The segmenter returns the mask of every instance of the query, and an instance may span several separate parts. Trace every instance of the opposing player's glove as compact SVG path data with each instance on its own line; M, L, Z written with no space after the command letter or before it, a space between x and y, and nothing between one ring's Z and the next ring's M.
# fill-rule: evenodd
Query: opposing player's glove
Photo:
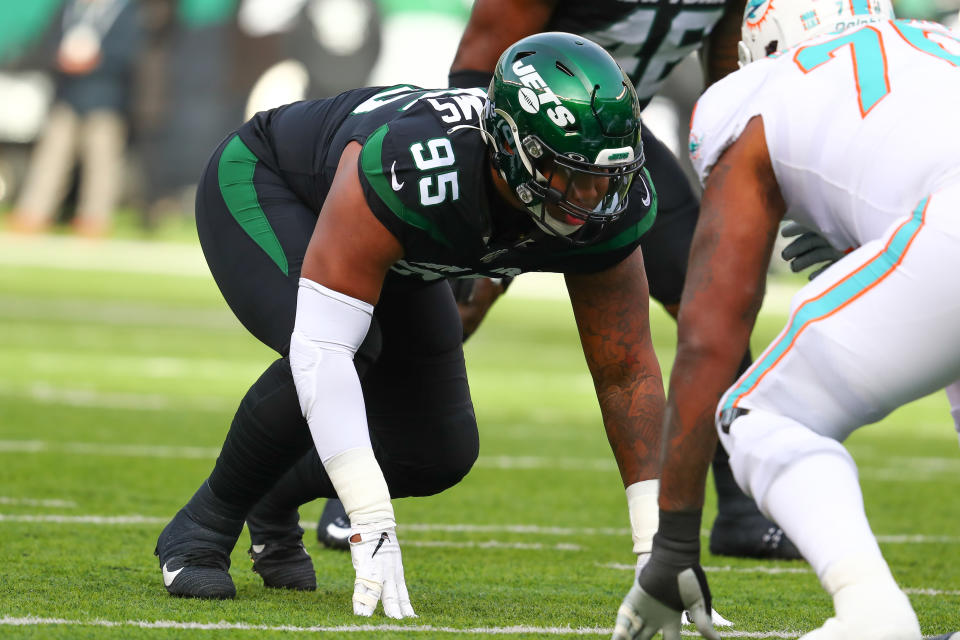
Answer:
M791 270L797 273L816 264L825 263L809 274L808 279L812 280L838 260L843 257L844 253L832 247L823 236L805 227L794 222L789 222L781 229L781 234L784 238L797 237L780 253L783 259L789 261Z
M711 622L711 597L706 578L699 564L699 535L700 513L674 513L661 511L659 531L655 537L651 557L619 608L613 636L613 640L649 640L659 631L663 632L663 640L680 640L681 613L684 609L703 637L713 640L720 639Z
M364 526L362 531L352 530L350 541L350 549L356 577L353 599L354 614L368 617L372 616L378 602L382 600L385 615L391 618L417 617L411 605L405 581L400 548L394 527L378 528L374 526Z

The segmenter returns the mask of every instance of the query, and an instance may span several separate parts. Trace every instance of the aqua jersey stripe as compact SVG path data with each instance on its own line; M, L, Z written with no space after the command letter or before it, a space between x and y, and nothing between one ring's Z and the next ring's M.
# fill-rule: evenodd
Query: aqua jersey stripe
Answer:
M259 202L253 179L258 159L236 134L223 149L218 166L218 183L223 198L231 214L250 237L277 265L285 275L289 275L288 263L284 251Z
M613 237L601 243L576 248L562 254L563 256L600 253L616 250L636 241L648 231L656 219L658 202L656 190L646 168L643 168L643 172L651 193L651 203L647 214L634 224Z
M443 234L435 223L420 213L405 206L393 190L384 172L381 157L383 140L389 129L388 125L384 124L369 136L363 146L360 159L361 169L376 193L395 215L407 224L426 232L433 240L451 249L453 245Z
M851 0L852 11L854 15L866 15L870 14L870 10L868 4L868 0Z
M787 329L767 352L736 385L726 398L720 411L735 407L740 400L754 389L759 382L779 361L793 345L800 334L812 323L823 319L845 306L893 272L921 227L928 198L924 198L916 208L911 218L898 229L881 253L818 296L803 303L791 319Z

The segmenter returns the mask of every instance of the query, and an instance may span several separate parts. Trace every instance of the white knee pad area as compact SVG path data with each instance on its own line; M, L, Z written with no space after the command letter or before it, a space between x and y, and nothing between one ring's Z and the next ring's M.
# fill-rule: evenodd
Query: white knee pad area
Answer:
M780 474L793 463L805 457L822 454L835 454L845 460L856 473L856 466L846 449L838 441L819 435L795 420L763 410L752 409L749 413L738 418L732 424L728 433L720 432L720 439L730 456L730 465L736 480L743 491L754 498L763 511L767 491Z

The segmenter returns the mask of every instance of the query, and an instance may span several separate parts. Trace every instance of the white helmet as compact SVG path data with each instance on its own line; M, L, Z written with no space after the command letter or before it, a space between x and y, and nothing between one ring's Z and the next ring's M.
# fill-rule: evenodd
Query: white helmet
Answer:
M761 59L775 52L787 50L801 41L820 35L837 32L856 26L893 19L894 15L890 0L747 0L742 26L742 40L738 43L739 63L741 67L753 61Z

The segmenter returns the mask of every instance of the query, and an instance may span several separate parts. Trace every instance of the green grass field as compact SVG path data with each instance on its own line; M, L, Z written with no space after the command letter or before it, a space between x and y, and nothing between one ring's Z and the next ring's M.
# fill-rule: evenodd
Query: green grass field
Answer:
M466 349L481 437L481 458L462 484L433 498L399 500L396 506L409 590L420 619L397 623L381 615L363 621L349 613L353 574L347 554L319 549L311 529L307 539L318 573L318 592L298 593L263 589L245 554L249 539L244 532L232 558L238 599L224 603L175 599L165 594L153 549L159 531L208 473L240 396L274 356L242 330L220 298L194 245L115 242L90 245L63 238L32 240L0 236L0 637L115 638L252 638L323 633L325 637L446 638L495 634L506 637L606 637L633 574L624 494L600 423L598 408L566 301L526 296L520 288L497 305L487 323ZM926 635L960 630L960 451L942 392L901 409L880 424L853 435L849 445L860 466L868 511L894 573L910 595ZM793 638L820 625L831 605L805 563L737 560L706 555L703 560L712 584L717 610L735 623L724 637ZM789 285L778 285L754 338L755 348L764 345L783 324ZM653 329L665 370L673 357L674 325L657 309ZM320 503L302 509L304 523L316 522ZM705 524L711 523L716 507L708 497Z

